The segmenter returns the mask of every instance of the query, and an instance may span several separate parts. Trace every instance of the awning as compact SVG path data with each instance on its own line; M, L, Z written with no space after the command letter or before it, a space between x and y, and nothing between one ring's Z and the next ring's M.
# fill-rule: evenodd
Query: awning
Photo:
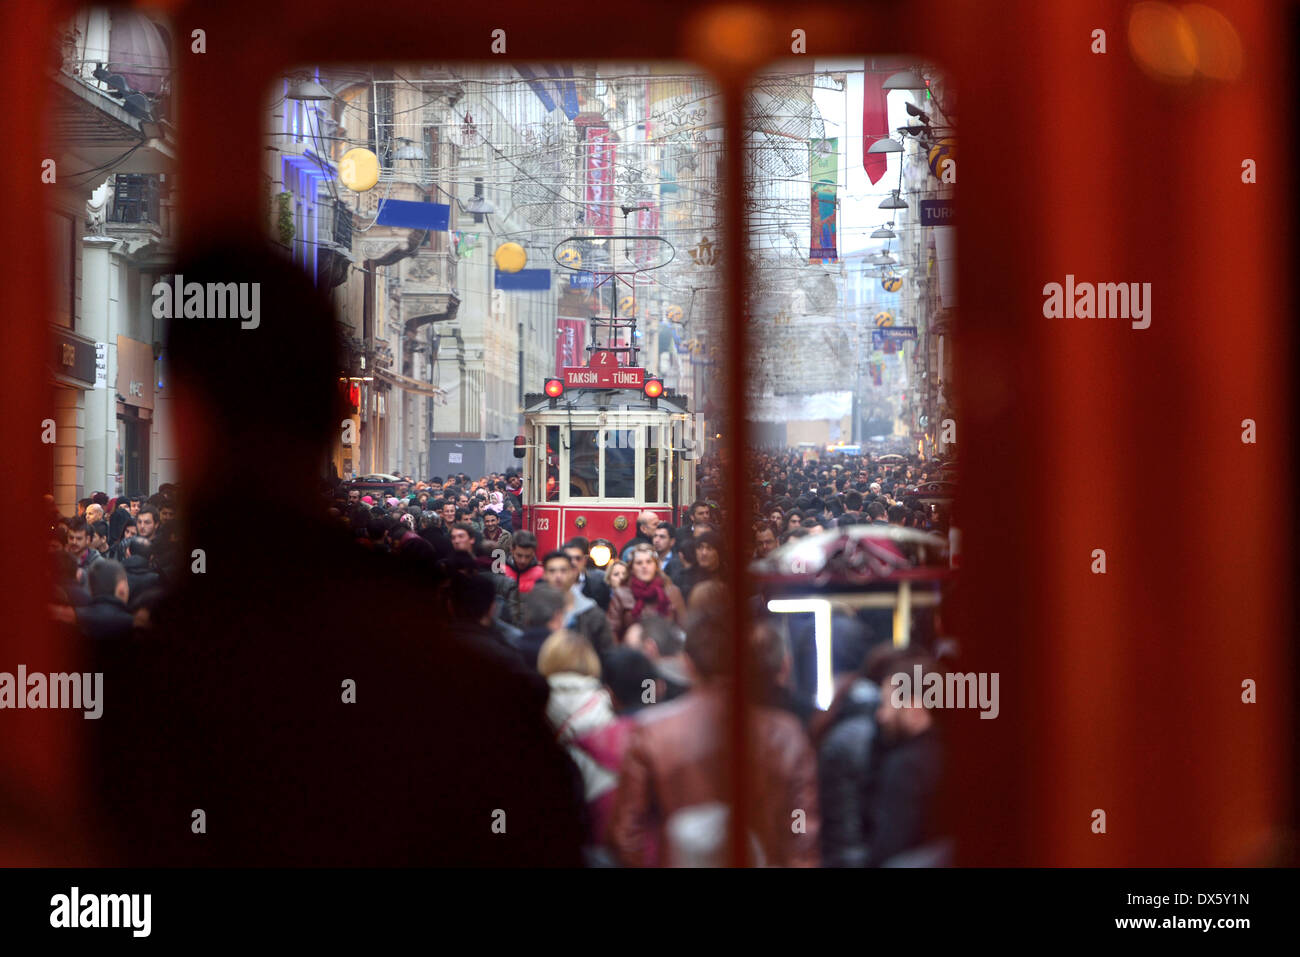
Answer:
M427 383L396 373L381 369L374 370L376 378L381 379L407 392L432 397L439 397L446 394L445 390Z

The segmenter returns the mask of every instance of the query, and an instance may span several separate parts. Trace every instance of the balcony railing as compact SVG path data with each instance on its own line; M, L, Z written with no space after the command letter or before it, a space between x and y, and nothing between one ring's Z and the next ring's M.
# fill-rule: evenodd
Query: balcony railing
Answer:
M317 208L317 242L332 245L346 252L351 252L352 246L353 218L351 210L341 201L328 197L318 199Z

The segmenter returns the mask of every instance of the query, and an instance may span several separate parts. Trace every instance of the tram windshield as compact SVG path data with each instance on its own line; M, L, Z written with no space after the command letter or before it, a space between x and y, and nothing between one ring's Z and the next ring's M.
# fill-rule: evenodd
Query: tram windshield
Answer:
M624 413L614 424L602 427L599 418L565 414L565 424L537 423L533 441L536 453L532 458L531 479L539 502L556 503L607 501L612 503L631 502L649 505L682 506L688 504L694 491L686 449L673 447L674 429L646 421L654 413ZM690 482L692 488L682 488L683 482Z

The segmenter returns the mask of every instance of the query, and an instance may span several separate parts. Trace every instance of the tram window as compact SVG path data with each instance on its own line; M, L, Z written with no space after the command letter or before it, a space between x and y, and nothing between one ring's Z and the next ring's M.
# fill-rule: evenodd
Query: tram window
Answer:
M559 485L559 426L547 426L546 431L546 444L545 467L543 480L546 501L558 501L560 492Z
M645 466L644 499L645 503L659 503L662 499L659 488L660 458L660 452L657 426L645 426L645 449L644 458Z
M599 457L600 451L597 430L573 429L570 434L569 463L569 498L596 498L599 494Z
M634 498L636 493L635 477L636 459L636 434L634 430L608 430L604 453L604 498Z

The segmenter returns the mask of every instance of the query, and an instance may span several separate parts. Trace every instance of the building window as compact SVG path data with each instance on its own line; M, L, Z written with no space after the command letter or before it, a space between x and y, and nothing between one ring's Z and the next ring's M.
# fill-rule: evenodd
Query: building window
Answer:
M142 223L159 224L159 204L160 187L159 176L147 174L117 174L115 178L111 221L118 223Z

